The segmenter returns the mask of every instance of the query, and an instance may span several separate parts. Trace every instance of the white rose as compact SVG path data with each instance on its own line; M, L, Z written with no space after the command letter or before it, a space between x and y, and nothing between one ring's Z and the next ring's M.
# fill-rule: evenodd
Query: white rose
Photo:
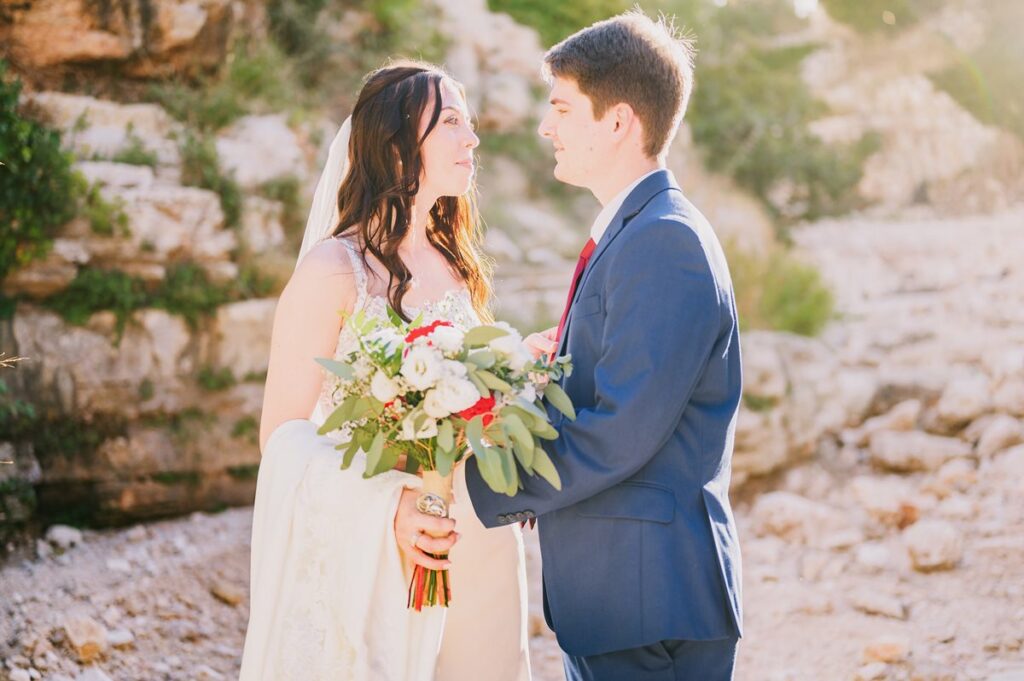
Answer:
M385 404L394 400L400 392L400 388L397 381L387 376L385 372L378 370L372 379L370 389L373 397Z
M463 363L453 360L445 360L442 364L442 372L445 377L464 378L467 376L467 368Z
M437 387L428 391L425 395L423 404L424 410L428 415L435 419L443 418L448 416L452 413L446 407L443 402L442 396Z
M400 439L404 440L423 439L434 437L438 434L438 429L437 422L432 418L428 418L423 424L418 432L415 429L414 418L408 416L402 423L402 435Z
M474 405L480 398L480 394L472 382L464 378L445 377L438 384L436 389L438 405L449 414L462 411Z
M415 390L426 390L434 386L441 375L442 359L434 349L422 346L412 348L403 360L400 372Z
M448 326L438 326L430 335L430 339L437 348L446 353L455 353L461 350L464 338L464 333L456 328Z
M493 340L488 344L490 349L501 356L508 357L516 353L523 344L523 340L518 331L505 322L497 322L492 325L507 332L507 334Z

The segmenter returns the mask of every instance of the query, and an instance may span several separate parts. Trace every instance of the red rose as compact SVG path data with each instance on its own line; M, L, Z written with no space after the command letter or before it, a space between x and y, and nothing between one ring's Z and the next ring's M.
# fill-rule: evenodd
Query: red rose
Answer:
M429 335L431 333L440 326L452 326L451 322L439 320L430 324L410 330L405 339L406 343L411 343L418 338Z
M483 415L483 424L485 428L495 419L494 414L491 413L495 405L495 399L492 393L486 397L480 398L474 405L465 410L458 412L458 415L468 421L478 415Z

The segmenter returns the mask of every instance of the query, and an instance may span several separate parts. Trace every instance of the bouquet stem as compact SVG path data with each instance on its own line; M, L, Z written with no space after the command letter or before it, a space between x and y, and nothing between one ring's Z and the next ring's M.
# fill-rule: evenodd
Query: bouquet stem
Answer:
M451 592L449 576L447 570L431 570L416 564L410 584L408 599L408 607L420 612L424 606L433 606L448 607L451 600ZM452 474L441 476L437 471L425 470L423 474L423 485L417 505L421 512L440 517L448 517L452 496ZM447 554L429 554L433 559L446 559Z

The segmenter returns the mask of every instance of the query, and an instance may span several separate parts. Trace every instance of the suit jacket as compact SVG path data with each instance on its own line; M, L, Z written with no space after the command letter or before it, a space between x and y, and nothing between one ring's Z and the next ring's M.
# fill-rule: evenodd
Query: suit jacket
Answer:
M571 354L575 370L562 384L578 411L574 422L547 408L560 438L544 444L563 482L560 492L538 477L522 476L523 488L515 498L493 492L482 479L474 456L466 462L466 481L471 500L481 521L490 528L537 516L543 562L545 616L564 651L574 655L596 655L671 639L702 640L736 637L742 634L740 548L728 495L735 425L741 393L741 365L737 314L730 276L721 246L707 221L682 193L669 170L648 176L629 194L595 249L577 287L560 349Z

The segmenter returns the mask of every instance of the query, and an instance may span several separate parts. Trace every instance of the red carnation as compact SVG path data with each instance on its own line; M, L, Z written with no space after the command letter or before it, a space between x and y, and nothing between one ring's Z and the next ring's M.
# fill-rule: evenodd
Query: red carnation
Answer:
M495 399L492 393L486 397L480 398L474 405L458 413L458 415L468 421L478 415L483 415L483 424L485 428L495 419L494 414L491 413L495 405Z
M410 330L405 339L406 343L411 343L418 338L429 335L437 328L441 326L452 326L451 322L439 320L427 325Z

